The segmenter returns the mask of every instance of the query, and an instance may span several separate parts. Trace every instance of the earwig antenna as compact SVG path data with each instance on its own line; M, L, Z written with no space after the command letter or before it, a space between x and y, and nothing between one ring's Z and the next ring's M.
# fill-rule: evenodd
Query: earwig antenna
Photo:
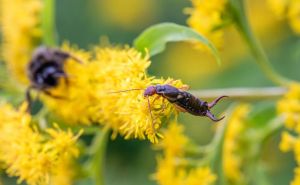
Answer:
M113 93L119 93L132 91L139 90L143 90L145 89L134 88L136 89L131 89L118 91L109 92L110 94Z
M150 101L148 95L147 97L148 107L151 119L152 123L152 129L155 134L156 131L155 130L153 117L150 105Z

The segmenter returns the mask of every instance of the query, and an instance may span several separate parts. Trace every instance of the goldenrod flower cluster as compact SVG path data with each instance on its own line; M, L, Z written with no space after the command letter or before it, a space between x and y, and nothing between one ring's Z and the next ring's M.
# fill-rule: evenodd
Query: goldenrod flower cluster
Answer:
M291 27L295 33L300 34L300 1L298 0L268 0L269 5L275 14L281 19L286 19L288 20Z
M289 90L285 95L278 103L277 107L278 111L279 114L284 116L285 120L285 127L292 132L294 132L294 135L287 131L282 132L282 139L279 147L281 151L286 152L293 151L295 156L296 161L298 166L295 169L295 175L294 179L291 183L291 185L295 185L300 184L300 134L300 84L295 83L291 85Z
M1 103L0 108L0 160L8 175L18 177L18 182L20 183L24 181L30 185L44 185L52 183L58 185L62 184L67 185L72 183L63 183L67 181L57 180L57 177L61 174L61 169L66 168L67 163L80 154L75 144L80 134L74 135L70 130L66 132L55 126L57 128L50 128L46 129L44 134L35 127L32 123L31 116L25 112L27 107L24 103L19 110L15 110L11 105L5 103ZM65 180L71 177L65 176ZM66 175L66 171L62 174Z
M189 145L190 141L183 133L184 129L183 125L181 125L175 122L171 122L164 134L164 140L157 145L157 147L163 150L163 158L159 158L157 170L154 177L160 185L196 185L213 185L217 178L216 175L212 173L211 169L207 166L202 166L191 168L185 159L185 148Z
M191 15L190 16L187 21L188 25L192 28L206 37L211 41L218 47L221 47L223 44L223 31L224 30L220 29L224 23L224 19L223 21L225 10L226 10L227 0L191 0L194 8L190 8L186 9L186 12Z
M51 91L52 95L63 97L62 99L56 99L50 96L44 96L44 100L47 106L68 122L72 124L76 124L80 123L88 125L93 123L106 125L113 129L115 136L118 132L127 139L132 138L144 139L147 137L151 142L156 143L160 135L157 131L161 125L163 117L168 117L174 110L173 106L160 96L156 95L149 97L149 105L147 99L143 95L144 90L150 85L161 84L170 84L179 88L183 85L180 81L169 79L165 80L147 76L146 71L150 64L148 55L144 56L136 50L127 46L121 47L96 47L90 52L80 50L72 48L65 44L62 49L68 52L80 59L82 64L70 60L66 62L65 70L69 77L69 83L67 84L62 80L59 86ZM124 92L118 92L131 89L140 89Z
M282 99L278 102L277 107L278 113L284 115L285 119L285 125L288 129L296 131L298 133L300 133L300 84L294 83L295 84L291 84L289 90Z
M243 181L243 175L241 171L242 161L241 156L239 153L239 149L241 148L240 143L242 133L245 128L245 120L249 112L250 106L247 104L243 104L238 106L237 106L233 112L227 124L228 124L224 142L223 159L223 170L226 176L231 183L232 184L244 184Z
M0 27L3 37L3 47L1 51L5 61L9 69L12 73L14 78L20 82L27 84L28 80L26 76L26 68L27 64L30 59L32 51L37 45L41 37L42 33L40 26L41 24L40 20L42 8L42 4L41 0L0 0Z

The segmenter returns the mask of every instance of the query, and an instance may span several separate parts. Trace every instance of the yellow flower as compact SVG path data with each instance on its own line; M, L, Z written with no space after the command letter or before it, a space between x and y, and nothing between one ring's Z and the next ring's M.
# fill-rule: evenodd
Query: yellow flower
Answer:
M70 185L74 184L74 179L76 175L74 168L75 167L74 162L71 158L69 158L60 161L60 165L58 166L57 167L51 176L50 183L52 185Z
M201 167L203 168L198 168L191 171L190 171L186 181L186 185L209 185L214 184L217 178L211 171L209 167Z
M191 0L194 8L190 8L186 9L186 12L191 15L190 16L187 21L188 25L195 30L205 36L214 43L217 47L221 47L223 44L223 31L222 29L218 29L224 22L223 17L225 9L226 11L227 0L208 0L210 1L202 0Z
M291 27L295 33L300 34L300 1L298 0L268 0L269 5L270 7L279 18L282 19L286 18L288 20Z
M282 134L282 138L279 148L280 146L280 150L284 152L293 151L294 153L295 158L297 163L297 166L294 170L294 174L295 173L293 181L289 184L294 185L298 185L300 182L300 166L299 168L300 162L300 139L299 134L296 138L296 136L293 136L287 132L285 132Z
M232 183L237 182L241 182L243 178L243 175L241 171L241 158L238 154L240 136L242 132L244 129L244 123L249 111L250 107L246 104L242 104L235 108L230 119L229 118L228 127L225 136L224 144L223 159L223 164L224 170L223 170L226 176Z
M268 3L271 9L276 15L277 16L279 17L277 18L283 19L285 15L288 5L288 4L290 0L268 0Z
M278 114L283 115L284 115L285 121L285 127L291 131L292 132L294 132L294 135L290 134L289 132L285 131L282 133L282 138L279 146L280 150L284 152L293 151L297 163L297 167L295 169L295 174L294 179L291 183L291 185L296 185L300 183L300 167L299 169L300 161L300 107L300 84L296 83L292 84L291 83L289 90L279 102L278 102L277 106Z
M175 156L182 157L184 154L184 149L189 141L187 137L184 135L183 134L184 129L183 125L180 125L174 122L172 122L168 127L168 128L164 133L164 139L156 146L159 148L163 149L164 151L165 156Z
M18 80L19 82L27 84L28 80L26 76L26 66L30 59L32 51L39 41L41 37L40 19L42 8L42 4L41 0L0 0L0 15L1 13L0 27L2 30L3 38L3 42L1 51L5 61L9 69L12 73L14 78Z
M161 185L213 185L217 178L215 174L213 174L209 167L205 166L193 167L189 166L185 159L185 151L187 146L190 142L188 138L183 134L184 129L183 125L181 125L175 122L171 122L164 134L164 138L162 142L156 145L156 147L163 150L163 158L159 158L156 172L154 175L154 179Z
M294 143L295 145L296 138L291 135L287 132L286 131L282 133L282 137L279 147L281 151L286 152L287 152L293 149L294 147Z
M300 1L298 0L290 0L290 5L287 17L288 17L289 23L290 24L292 28L295 33L300 34Z
M51 176L55 175L62 166L61 165L65 166L65 161L69 161L78 155L78 150L75 145L77 138L78 140L79 135L73 135L70 131L65 132L57 128L55 129L48 129L46 130L49 136L43 134L31 125L31 116L25 112L27 107L24 103L18 111L8 104L1 104L0 107L0 160L9 175L19 177L18 182L26 181L30 185L46 185L52 180Z
M295 175L295 177L291 183L289 184L292 185L299 185L300 183L300 168L298 167L296 167L294 171Z
M295 83L290 86L289 90L284 96L278 103L277 105L277 109L278 113L284 115L285 117L285 126L289 129L295 130L296 132L300 133L300 84Z
M43 97L47 106L69 123L73 124L80 123L88 125L92 123L98 123L109 126L114 132L114 136L118 133L124 136L126 139L133 138L145 139L147 137L151 142L156 143L161 135L155 131L160 128L162 123L161 118L169 116L174 111L174 107L164 99L156 95L149 97L150 110L149 108L147 99L143 96L143 92L148 86L158 84L170 84L177 87L184 86L180 81L169 79L165 80L147 76L146 71L150 64L148 55L143 57L141 53L127 46L121 47L96 47L90 52L83 51L72 48L65 44L62 49L83 60L83 65L70 60L66 64L65 68L66 72L69 76L69 83L68 85L62 80L59 86L50 92L54 95L66 98L61 99L57 99L47 96ZM125 92L115 93L118 91L136 89L141 89ZM150 109L153 116L151 118Z

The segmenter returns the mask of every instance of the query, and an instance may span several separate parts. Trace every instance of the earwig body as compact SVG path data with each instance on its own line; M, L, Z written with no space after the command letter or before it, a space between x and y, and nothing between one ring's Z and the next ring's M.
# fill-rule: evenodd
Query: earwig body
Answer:
M210 109L218 103L218 101L227 96L221 96L216 99L210 103L201 100L195 96L190 93L170 85L166 84L164 85L160 85L150 86L145 89L143 94L146 99L147 97L149 112L151 117L152 123L152 128L155 133L155 131L153 117L150 103L149 96L157 95L162 97L166 99L172 104L180 111L183 112L187 112L193 115L198 116L205 116L216 122L221 120L226 116L224 116L219 119L216 118L210 111ZM142 89L127 89L129 90L125 90L113 92L110 93L115 93L126 92L134 90L144 90ZM155 97L154 102L156 99Z
M165 98L171 103L175 105L180 111L187 112L193 115L198 116L206 116L210 118L211 120L215 121L219 121L223 119L225 117L223 117L219 119L215 118L213 114L210 112L210 108L212 108L218 101L227 96L222 96L218 98L211 103L207 103L207 102L201 100L190 93L185 91L182 91L170 85L158 85L154 86L149 86L144 92L144 96L151 96L155 94L159 95Z

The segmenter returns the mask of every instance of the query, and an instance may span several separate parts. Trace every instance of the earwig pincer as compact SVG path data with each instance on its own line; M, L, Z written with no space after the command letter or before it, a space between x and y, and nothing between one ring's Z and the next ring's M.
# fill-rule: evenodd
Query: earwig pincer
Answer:
M222 117L218 119L210 112L210 109L216 105L222 98L229 97L227 96L221 96L209 103L201 100L195 96L190 93L170 85L166 84L164 85L155 85L147 87L144 91L144 96L146 99L147 97L150 114L153 122L153 117L151 111L149 99L148 97L155 95L155 94L160 96L166 99L178 109L176 110L178 110L182 112L187 112L193 115L198 116L205 116L216 122L222 120L225 116ZM120 92L125 92L135 90L143 90L141 89L129 89L131 90L117 91Z
M79 63L83 63L79 59L66 52L59 50L60 49L49 48L42 46L36 49L33 53L31 60L28 65L27 71L28 73L28 77L30 81L30 85L27 89L26 94L26 99L28 103L28 112L31 108L32 100L30 94L31 90L37 90L38 92L42 92L54 98L61 98L61 97L53 95L49 92L50 89L55 87L58 85L60 78L63 78L67 84L69 83L68 79L68 75L64 69L64 65L68 58L70 58Z

